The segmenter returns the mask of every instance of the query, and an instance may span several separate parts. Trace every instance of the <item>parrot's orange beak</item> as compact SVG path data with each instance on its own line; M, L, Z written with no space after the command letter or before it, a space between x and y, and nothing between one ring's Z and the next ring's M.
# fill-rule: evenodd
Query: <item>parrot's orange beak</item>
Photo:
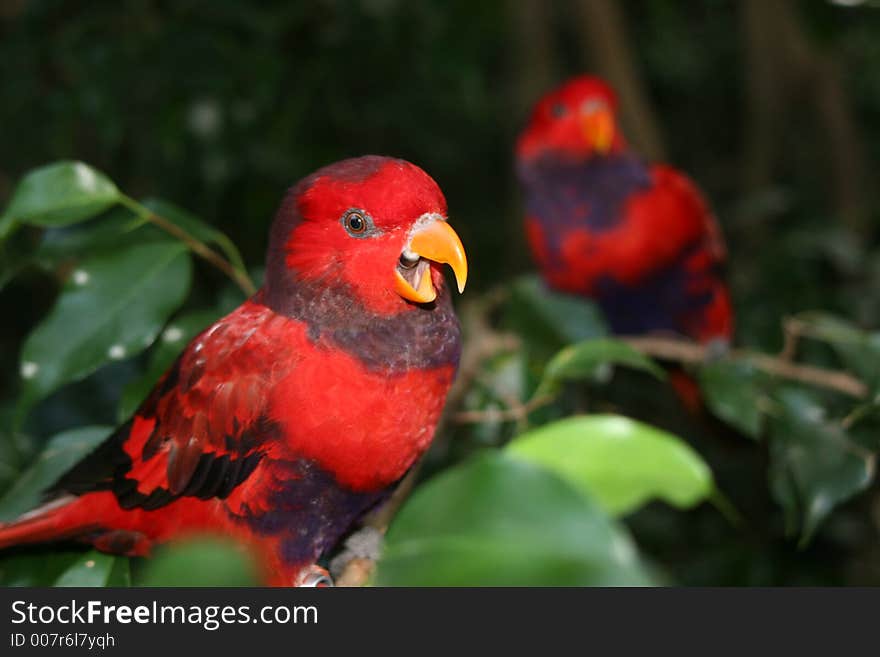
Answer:
M431 279L430 261L449 264L453 270L459 292L464 290L467 277L467 262L463 246L457 234L445 220L438 216L434 217L429 216L419 221L410 236L408 244L402 253L395 271L395 288L398 294L408 300L418 303L428 303L436 299L437 294Z
M585 113L580 117L582 130L585 138L595 151L601 154L607 153L611 148L614 138L615 127L614 122L614 118L611 110L603 105Z

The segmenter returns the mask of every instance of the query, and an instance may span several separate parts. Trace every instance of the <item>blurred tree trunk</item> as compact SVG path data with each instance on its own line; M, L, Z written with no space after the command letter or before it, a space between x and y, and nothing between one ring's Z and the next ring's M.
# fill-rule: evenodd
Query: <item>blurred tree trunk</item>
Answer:
M757 190L771 183L782 145L782 139L790 112L800 111L804 104L811 103L816 113L816 131L825 137L828 156L830 185L839 219L859 234L866 230L866 212L863 156L857 131L836 63L830 55L818 51L810 42L803 29L796 5L790 0L743 0L741 15L746 64L747 104L742 179L746 190Z
M608 80L616 90L620 99L620 115L628 139L642 155L651 160L663 160L665 153L661 129L648 100L640 73L633 54L620 5L616 0L573 0L578 14L590 59L596 72Z
M511 78L509 88L506 94L511 112L501 118L509 124L511 138L510 151L511 162L513 158L513 140L525 126L532 106L559 82L554 34L554 17L552 4L544 0L508 0L507 13L509 18ZM521 267L521 263L530 261L522 230L517 230L517 239L507 241L504 251L504 266L507 271L516 271ZM507 204L521 217L522 211L520 191L515 184L510 187L511 196Z
M557 83L554 50L552 13L550 3L543 0L509 0L508 11L511 21L512 42L514 68L512 96L517 117L524 119L527 113L537 100L551 89Z

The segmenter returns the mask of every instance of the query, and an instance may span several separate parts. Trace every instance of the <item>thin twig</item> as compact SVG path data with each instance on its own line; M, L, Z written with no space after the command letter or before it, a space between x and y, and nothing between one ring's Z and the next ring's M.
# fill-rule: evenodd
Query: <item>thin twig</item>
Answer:
M807 365L797 364L781 358L746 350L732 350L729 355L733 358L747 360L760 370L779 377L835 391L860 399L866 398L869 392L866 384L846 372ZM676 338L644 337L625 337L619 338L641 353L658 358L682 363L699 364L707 361L707 348L699 343Z
M151 213L146 219L183 242L196 254L220 270L232 279L249 298L257 291L255 285L245 273L237 269L227 260L217 252L176 225L161 216Z
M132 199L125 198L122 203L145 220L150 222L181 241L195 254L214 266L233 280L248 297L252 296L257 290L247 273L238 269L219 253L176 224L161 216L156 214Z
M783 331L784 343L778 357L782 360L791 362L796 358L797 352L801 337L804 335L804 323L797 319L789 317L783 320L782 327Z
M521 404L512 404L507 408L502 409L490 408L479 410L460 411L453 416L454 422L462 424L489 422L524 421L533 411L548 405L554 401L555 397L548 395L541 395L532 398Z

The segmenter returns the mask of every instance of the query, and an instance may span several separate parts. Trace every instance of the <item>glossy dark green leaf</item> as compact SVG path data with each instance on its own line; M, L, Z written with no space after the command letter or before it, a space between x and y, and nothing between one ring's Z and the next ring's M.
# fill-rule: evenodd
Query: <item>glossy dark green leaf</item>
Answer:
M174 319L165 327L153 348L146 372L140 377L127 384L123 390L118 416L121 422L131 416L158 380L172 364L191 339L221 315L217 310L203 310L184 314Z
M824 410L805 392L798 390L782 390L777 397L777 403L769 423L770 470L769 475L772 494L785 510L789 530L799 525L803 543L808 541L833 508L866 488L874 477L876 456L850 437L839 423L825 418Z
M36 507L41 501L42 493L51 486L72 466L96 447L113 429L106 426L87 426L63 432L53 437L35 460L16 480L0 499L0 522L10 520Z
M125 586L130 585L128 570L128 558L115 556L102 553L95 550L86 552L56 579L53 586L62 587L92 587Z
M137 582L138 586L192 586L205 587L228 586L233 587L258 585L259 581L257 568L251 556L239 546L229 541L208 537L188 540L160 548L145 566L144 571Z
M130 586L129 558L103 554L94 550L59 549L48 546L40 546L21 552L16 552L6 556L0 556L0 585L31 587L37 586L86 587L121 587Z
M6 285L34 262L34 256L38 248L38 241L34 235L27 231L23 231L10 236L6 239L0 238L0 290L2 290Z
M537 275L529 275L518 278L510 287L510 300L507 305L507 321L514 329L532 339L546 341L551 348L556 348L560 345L606 336L609 332L607 323L598 307L586 299L550 290Z
M9 429L0 429L0 494L4 493L14 482L30 462L34 454L34 445L32 439L26 435ZM3 426L1 421L0 426Z
M585 495L550 471L496 451L483 453L423 484L404 506L389 528L376 579L378 585L401 586L521 586L648 585L652 581L639 559L629 535Z
M539 394L553 391L560 382L568 380L583 380L593 378L602 366L614 364L645 371L660 379L665 379L665 372L650 359L623 342L608 338L600 338L585 341L565 347L556 354L546 366L543 379L539 387Z
M719 361L705 364L699 371L699 381L705 402L710 411L720 419L741 431L747 436L756 439L760 436L763 423L762 405L766 402L766 376L747 362L739 361Z
M589 495L611 514L620 515L632 512L656 497L678 508L689 508L708 498L714 489L711 471L700 456L685 442L671 434L625 417L612 415L592 415L573 417L554 422L521 435L505 448L512 455L547 468Z
M24 223L45 226L57 226L78 222L96 215L105 210L118 201L121 195L112 181L100 172L81 162L63 161L41 167L30 172L18 184L6 209L0 226L7 226L6 231L15 223Z
M851 370L874 391L880 391L880 332L871 332L862 330L848 320L825 313L816 312L799 315L797 320L806 326L808 336L824 341L832 346L843 362L846 368Z
M233 266L240 271L245 272L246 270L243 260L236 246L225 234L193 214L165 200L153 198L143 200L143 205L156 214L173 223L201 241L207 243L213 243L219 246Z
M23 551L17 551L5 554L0 551L0 585L13 587L32 587L39 586L44 587L53 586L64 573L78 562L83 554L83 550L59 549L55 546L41 546Z
M168 242L173 241L172 237L134 215L124 207L114 208L97 218L75 225L50 228L44 231L41 242L33 258L44 267L49 268L57 267L60 263L77 262L110 251L115 251L126 248L132 244L161 241Z
M38 400L46 396L65 383L81 379L109 361L118 360L137 354L152 343L171 314L185 298L190 285L191 263L185 246L177 242L132 244L123 250L93 257L82 262L72 273L52 311L28 336L22 352L20 369L23 390L20 405L20 417Z

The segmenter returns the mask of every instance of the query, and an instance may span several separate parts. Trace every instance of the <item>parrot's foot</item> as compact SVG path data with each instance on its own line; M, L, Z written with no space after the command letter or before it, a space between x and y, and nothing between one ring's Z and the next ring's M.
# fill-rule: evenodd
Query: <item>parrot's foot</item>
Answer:
M713 363L723 359L730 353L731 349L730 339L724 338L714 338L707 343L706 342L705 355L705 361L708 363Z
M330 570L334 577L339 579L349 564L354 561L359 561L375 563L379 559L384 534L378 529L370 526L364 526L348 536L341 551L329 562Z
M328 571L314 564L300 571L294 582L294 586L299 587L317 587L322 588L329 587L333 587L334 583Z

